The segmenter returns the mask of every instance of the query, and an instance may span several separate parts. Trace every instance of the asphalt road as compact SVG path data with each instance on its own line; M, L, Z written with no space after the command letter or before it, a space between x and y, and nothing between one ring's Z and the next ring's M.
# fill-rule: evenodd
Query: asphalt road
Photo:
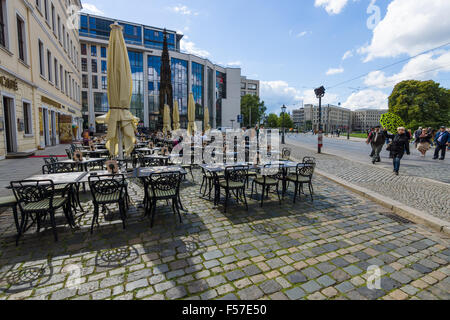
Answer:
M405 155L402 161L401 171L409 175L422 177L447 183L450 183L450 152L447 153L446 160L442 161L438 160L432 160L434 153L434 148L430 149L425 158L422 158L419 152L414 148L414 144L410 144L411 156ZM355 161L371 164L371 159L369 155L371 152L371 147L365 143L363 139L350 139L352 140L333 138L328 138L324 136L324 145L322 152L335 155ZM307 148L317 150L317 143L318 137L310 134L290 134L287 138L287 142L295 143ZM381 163L377 163L376 166L391 170L393 169L392 165L392 161L389 157L389 154L384 147L381 156Z

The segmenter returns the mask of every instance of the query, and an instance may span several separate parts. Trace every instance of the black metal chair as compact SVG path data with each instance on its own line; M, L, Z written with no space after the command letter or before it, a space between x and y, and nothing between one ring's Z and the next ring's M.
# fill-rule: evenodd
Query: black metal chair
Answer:
M180 212L180 199L179 195L182 176L180 172L168 172L166 173L155 173L150 175L150 177L143 178L145 194L145 215L147 216L151 214L151 227L153 227L157 201L165 200L167 201L172 200L172 209L174 214L178 214L181 224L182 220Z
M67 155L68 159L73 159L73 154L72 149L65 149L65 151Z
M211 199L211 195L213 188L214 178L215 178L213 174L203 168L201 168L202 172L202 183L200 189L200 194L202 194L203 198L208 192L208 198ZM204 191L202 193L202 191L204 187Z
M93 200L94 208L94 213L91 228L91 235L93 232L95 222L99 227L99 208L100 206L104 207L110 204L118 204L120 215L124 230L126 227L126 210L125 199L126 191L125 178L123 174L116 175L90 176L88 180Z
M286 176L287 181L295 184L294 204L296 201L297 194L300 194L300 192L303 192L303 184L308 184L309 189L311 198L311 201L313 201L313 196L314 190L312 184L312 179L315 169L315 165L310 163L298 163L295 172L290 174Z
M45 165L50 165L58 162L58 158L56 157L51 156L49 157L44 158L44 161Z
M10 184L16 198L21 214L21 220L16 241L17 246L20 238L20 237L36 223L37 225L37 232L39 232L42 224L49 214L55 241L58 241L55 216L56 210L63 208L67 220L70 226L73 226L72 218L70 214L70 205L67 197L55 197L55 186L52 180L29 180L27 181L21 181L11 182ZM32 222L29 226L28 224L29 218L31 218Z
M303 158L303 163L306 163L316 165L316 159L315 157L307 156Z
M262 186L261 201L261 207L263 207L264 199L265 195L269 196L268 195L271 187L275 187L276 192L281 206L281 197L279 191L279 180L280 174L282 177L282 169L280 165L274 166L270 164L266 164L261 170L261 175L258 175L252 182L252 190L251 194L253 197L253 192L255 187L257 194L257 187L258 185Z
M234 166L232 167L227 167L225 170L225 179L218 182L220 187L220 189L224 189L225 193L225 199L224 212L227 213L227 208L229 197L232 192L235 196L237 201L239 204L239 197L242 195L246 210L248 210L248 206L246 198L245 192L248 176L248 166Z
M105 170L105 160L107 159L101 159L103 160L99 160L91 162L86 163L86 167L87 171L100 171Z
M159 158L146 158L144 155L140 154L138 156L140 167L153 167L164 166L164 160Z

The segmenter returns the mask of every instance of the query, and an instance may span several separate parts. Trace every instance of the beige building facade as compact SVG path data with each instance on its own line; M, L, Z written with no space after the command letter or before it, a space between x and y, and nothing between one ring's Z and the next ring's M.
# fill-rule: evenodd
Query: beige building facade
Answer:
M247 79L247 77L243 76L241 76L241 96L244 96L249 94L252 95L260 96L260 81L258 80Z
M78 29L71 24L77 8L82 8L79 0L0 0L0 159L4 159L9 154L29 152L63 143L70 143L74 138L79 140L81 132L75 128L82 125L81 106L81 83Z

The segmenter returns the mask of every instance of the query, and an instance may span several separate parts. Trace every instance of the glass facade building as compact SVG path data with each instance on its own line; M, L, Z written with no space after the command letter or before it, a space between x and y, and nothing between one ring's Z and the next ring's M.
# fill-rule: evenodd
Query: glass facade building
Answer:
M229 68L225 68L212 63L207 59L179 51L180 43L182 36L173 31L167 31L169 52L171 63L173 99L179 103L180 123L182 128L187 128L187 115L189 92L193 93L196 106L195 110L197 126L201 129L204 116L204 108L209 108L210 122L211 127L232 126L227 124L231 119L235 119L240 112L240 87L229 89L227 82L230 78ZM141 119L145 126L155 130L159 120L159 107L161 57L164 37L163 30L142 25L118 21L123 27L124 36L128 49L128 53L132 75L133 88L130 109L131 113ZM83 50L81 55L83 84L82 97L83 112L86 127L91 123L95 123L95 117L106 113L109 109L107 95L107 49L110 30L110 26L116 20L107 18L94 16L81 13L80 39ZM240 83L240 70L235 67L231 74L233 83ZM237 97L231 102L229 93ZM103 126L97 126L97 130L104 130Z

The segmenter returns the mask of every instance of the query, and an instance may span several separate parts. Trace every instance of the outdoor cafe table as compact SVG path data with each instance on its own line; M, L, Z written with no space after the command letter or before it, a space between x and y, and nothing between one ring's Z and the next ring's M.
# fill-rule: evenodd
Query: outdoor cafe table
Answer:
M83 160L78 162L71 159L60 161L58 162L61 163L72 164L76 164L80 169L81 167L84 171L88 171L88 164L98 162L107 160L104 158L88 158L90 159L83 158Z
M82 150L81 152L84 154L95 155L108 154L109 152L109 150L105 149L97 149L95 150Z
M147 159L153 159L160 160L164 162L164 165L167 165L169 161L169 159L173 156L169 155L165 156L159 155L147 155L142 158Z
M250 171L257 171L261 169L266 165L278 166L282 169L283 175L282 186L283 184L283 195L286 193L287 187L286 179L285 178L290 168L297 168L298 163L290 161L273 161L256 165L251 162L238 162L227 164L220 163L212 164L203 164L199 166L213 175L215 182L215 195L214 204L217 205L220 197L219 178L218 174L224 172L228 168L238 166L248 166Z

